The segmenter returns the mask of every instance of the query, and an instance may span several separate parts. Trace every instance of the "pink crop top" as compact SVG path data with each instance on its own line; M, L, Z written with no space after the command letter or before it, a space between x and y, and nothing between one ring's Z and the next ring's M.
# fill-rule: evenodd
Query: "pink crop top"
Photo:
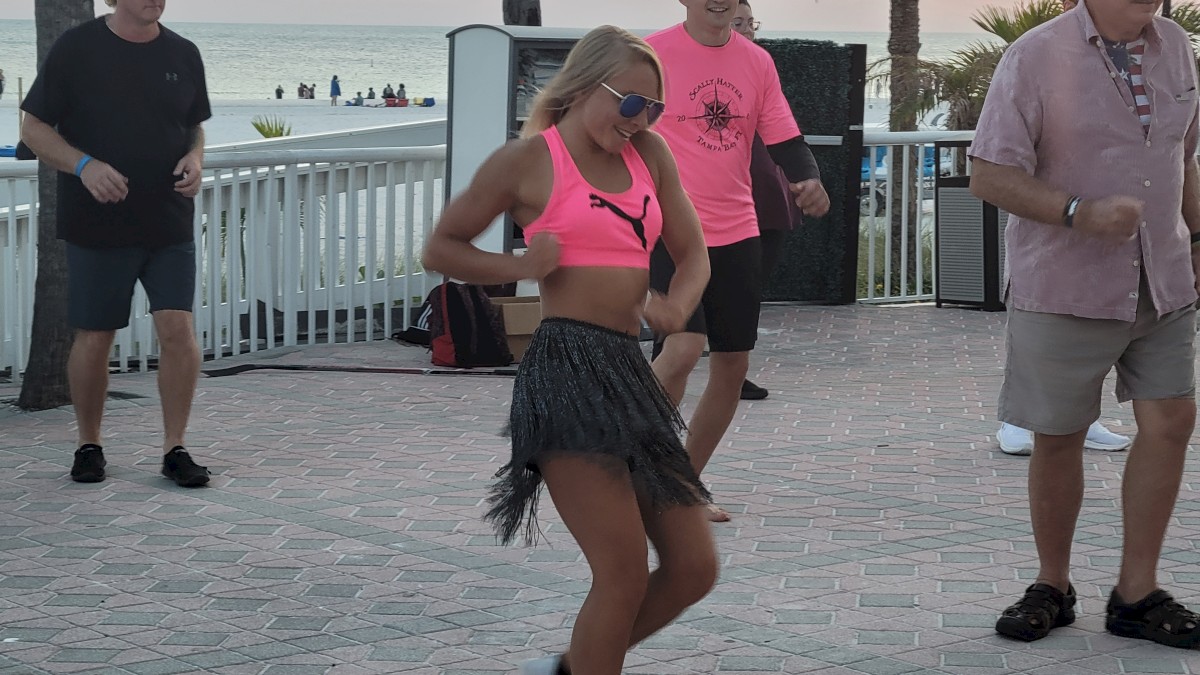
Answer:
M556 128L552 127L542 133L552 157L554 176L551 194L543 214L522 229L527 244L537 233L548 232L556 238L560 247L560 267L624 267L648 269L650 253L662 232L663 219L654 181L645 163L631 142L625 145L621 155L632 178L631 188L618 195L594 189L581 175Z

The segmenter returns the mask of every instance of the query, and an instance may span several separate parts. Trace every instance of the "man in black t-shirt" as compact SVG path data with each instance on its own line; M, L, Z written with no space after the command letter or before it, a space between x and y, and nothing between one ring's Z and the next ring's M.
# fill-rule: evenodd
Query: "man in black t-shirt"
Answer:
M105 0L115 12L67 31L53 46L23 103L22 139L45 163L58 169L58 236L67 242L70 322L77 330L67 369L80 437L70 476L77 482L98 482L106 477L100 430L107 390L108 360L116 330L127 326L135 283L140 281L148 297L160 345L159 378L165 432L162 474L184 487L206 485L210 472L193 461L183 444L201 358L194 334L192 314L196 267L193 230L194 198L200 189L204 139L201 123L211 117L202 59L196 46L158 23L166 0Z

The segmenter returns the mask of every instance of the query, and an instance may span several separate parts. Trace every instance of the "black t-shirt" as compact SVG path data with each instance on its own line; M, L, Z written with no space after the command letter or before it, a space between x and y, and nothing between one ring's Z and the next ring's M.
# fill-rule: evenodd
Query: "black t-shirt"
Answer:
M174 167L191 148L193 129L211 116L201 55L194 44L162 26L158 38L146 43L131 43L113 34L102 17L66 31L52 47L21 108L50 125L72 146L111 165L129 179L128 198L116 204L99 204L72 173L58 173L58 237L89 249L135 246L154 248L193 240L194 201L174 191Z

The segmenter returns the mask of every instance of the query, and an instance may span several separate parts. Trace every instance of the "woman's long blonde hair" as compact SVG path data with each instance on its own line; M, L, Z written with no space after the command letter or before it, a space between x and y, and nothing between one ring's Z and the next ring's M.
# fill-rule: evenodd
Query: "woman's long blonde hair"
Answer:
M652 66L658 78L657 98L662 99L664 95L663 70L656 53L644 40L622 28L605 25L592 30L580 40L570 52L563 67L536 97L528 120L522 130L522 138L531 137L560 122L581 97L638 62L644 62Z

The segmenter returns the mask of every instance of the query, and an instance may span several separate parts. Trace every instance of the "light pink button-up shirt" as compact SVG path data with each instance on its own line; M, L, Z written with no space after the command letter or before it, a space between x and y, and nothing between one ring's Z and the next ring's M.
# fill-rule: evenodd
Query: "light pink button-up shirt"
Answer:
M1134 322L1141 275L1143 265L1154 305L1160 316L1196 301L1188 230L1181 216L1185 158L1194 158L1197 146L1197 77L1188 35L1175 23L1158 16L1145 32L1147 42L1143 70L1153 118L1148 133L1140 122L1129 85L1113 66L1084 2L1079 7L1033 30L1008 47L993 77L970 156L998 164L1018 167L1046 183L1089 200L1125 194L1145 201L1144 219L1138 236L1123 244L1110 244L1056 222L1048 224L1012 216L1006 229L1006 284L1009 306L1023 310Z

